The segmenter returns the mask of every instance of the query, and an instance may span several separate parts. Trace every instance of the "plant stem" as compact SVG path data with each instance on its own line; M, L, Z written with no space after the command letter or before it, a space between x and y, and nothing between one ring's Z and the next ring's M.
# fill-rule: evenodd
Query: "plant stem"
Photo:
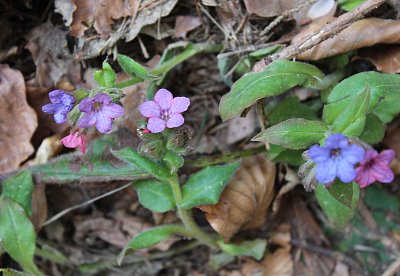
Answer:
M201 230L194 220L192 216L191 211L186 209L180 208L179 206L182 200L182 194L178 180L177 174L173 176L175 177L171 177L168 181L171 187L175 201L177 206L178 214L184 226L192 236L202 243L207 245L214 249L217 248L216 242L211 238L208 234Z

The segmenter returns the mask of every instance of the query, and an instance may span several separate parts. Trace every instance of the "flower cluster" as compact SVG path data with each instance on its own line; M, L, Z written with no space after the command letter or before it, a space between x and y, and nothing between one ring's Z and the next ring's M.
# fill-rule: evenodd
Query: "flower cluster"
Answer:
M64 124L67 120L67 116L74 108L77 104L81 119L78 120L77 125L81 130L74 127L72 133L60 140L65 147L74 148L79 147L82 152L85 153L86 147L86 134L85 129L95 126L99 132L104 133L111 132L113 120L123 115L124 111L122 106L113 102L111 96L105 93L98 93L91 97L86 97L79 102L74 97L74 96L62 90L56 90L49 93L50 103L43 106L42 109L43 112L53 114L55 122L59 124Z
M316 165L316 171L315 176L318 181L323 184L331 183L337 177L344 183L355 181L363 188L377 181L384 183L389 183L393 181L394 175L389 165L393 159L395 154L393 150L386 150L379 153L372 149L365 150L362 146L350 142L346 137L339 133L331 135L327 138L324 146L313 145L308 152L308 156Z

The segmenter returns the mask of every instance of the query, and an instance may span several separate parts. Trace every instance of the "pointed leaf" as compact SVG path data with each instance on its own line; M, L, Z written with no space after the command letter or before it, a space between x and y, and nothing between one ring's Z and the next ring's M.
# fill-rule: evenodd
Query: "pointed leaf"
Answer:
M332 185L328 190L323 184L319 184L315 190L316 197L321 207L329 219L334 225L342 230L353 217L356 211L359 199L360 189L358 185L354 182L350 183L343 183L337 180Z
M176 225L172 224L170 225L165 225L153 228L145 231L137 235L128 242L128 243L119 255L117 259L119 266L122 262L122 261L128 250L133 250L133 251L150 247L159 243L167 239L176 234L184 236L189 237L191 236L185 228L181 225Z
M175 203L172 192L171 188L168 184L160 182L156 180L148 179L150 180L144 180L138 181L133 185L137 191L140 203L146 208L152 210L150 211L162 213L171 210L175 208Z
M316 121L311 121L303 119L290 119L285 121L271 127L263 131L251 140L256 141L261 141L273 144L282 146L286 148L293 149L303 149L308 147L314 144L325 137L325 133L329 130L322 122Z
M117 151L112 151L113 155L118 158L134 165L140 169L149 173L158 179L164 180L171 177L167 169L157 163L146 157L142 156L131 148L127 148Z
M189 209L201 205L207 205L219 203L218 202L222 192L232 176L233 176L241 163L238 162L223 166L214 166L208 167L190 176L186 183L182 188L183 197L182 201L179 206L182 208Z
M128 75L132 77L136 77L136 76L144 80L149 80L153 78L149 73L146 68L131 58L127 56L119 54L117 57L118 62L124 72L128 74Z
M254 258L259 261L261 260L264 255L267 243L267 241L263 239L258 239L250 241L246 241L236 244L231 243L227 244L222 241L218 241L218 244L220 248L221 248L223 252L236 256L250 256Z
M3 196L0 199L0 241L3 248L13 259L19 263L26 272L35 275L41 275L41 274L33 262L33 257L35 249L36 235L33 225L25 213L22 207L13 201Z
M250 106L258 100L270 96L275 96L283 93L294 86L298 85L306 87L317 88L319 85L319 80L323 78L324 74L314 66L306 63L294 62L283 60L278 60L266 67L265 71L254 73L254 72L246 74L234 83L229 93L224 95L221 100L219 108L220 114L223 120L225 120L241 114L244 109Z
M163 159L166 162L171 174L177 172L179 168L181 168L184 164L184 158L180 155L173 151L169 150L168 149Z
M382 122L377 116L372 113L368 114L367 113L365 127L362 133L359 138L365 142L369 144L374 144L378 143L384 138L385 132L385 128Z
M32 209L31 202L32 198L33 184L32 175L30 171L23 171L15 175L4 180L3 185L3 190L2 194L17 203L22 207L29 217L32 213Z

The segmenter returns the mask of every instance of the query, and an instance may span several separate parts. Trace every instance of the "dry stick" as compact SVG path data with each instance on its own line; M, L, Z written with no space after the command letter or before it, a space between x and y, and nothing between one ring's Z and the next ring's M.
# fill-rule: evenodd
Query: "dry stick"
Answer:
M300 53L305 51L326 40L335 35L356 21L364 17L365 15L385 2L385 0L368 0L353 10L342 15L324 27L310 35L306 37L297 43L291 45L287 47L280 52L271 56L267 60L272 61L280 59L290 59L297 56ZM252 69L256 71L261 71L265 69L266 65L266 60L257 62Z
M395 274L395 273L400 271L400 257L394 261L385 271L382 275L383 276L391 276Z

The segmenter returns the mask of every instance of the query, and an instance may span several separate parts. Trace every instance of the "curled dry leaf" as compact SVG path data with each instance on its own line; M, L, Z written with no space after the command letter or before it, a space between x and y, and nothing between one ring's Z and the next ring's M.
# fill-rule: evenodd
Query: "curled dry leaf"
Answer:
M285 168L286 172L284 176L284 181L285 179L286 183L279 191L277 195L274 200L272 209L275 214L279 211L280 205L283 195L289 192L290 191L299 184L300 184L300 180L297 173L296 173L292 170L286 165Z
M268 160L262 155L258 155L243 160L241 166L235 176L227 186L222 194L219 202L215 205L209 205L201 206L200 209L206 213L206 218L213 228L227 241L236 233L241 229L251 229L259 227L265 222L267 215L267 211L274 197L274 183L276 171L274 164Z
M377 44L393 44L400 43L400 20L388 20L376 18L370 18L357 21L333 37L324 41L310 49L298 55L297 58L304 60L317 60L364 47L368 47ZM305 37L310 35L315 31L321 28L325 22L322 21L311 24L294 37L292 41L292 44L299 41Z
M378 46L369 48L361 49L358 54L362 58L370 60L375 66L377 70L386 73L400 73L400 45L382 45Z
M26 98L26 90L23 76L19 71L11 69L8 65L0 65L0 94L2 107L0 111L0 172L7 172L17 169L20 163L30 156L34 150L30 142L30 140L37 126L37 118L35 112L28 104Z

